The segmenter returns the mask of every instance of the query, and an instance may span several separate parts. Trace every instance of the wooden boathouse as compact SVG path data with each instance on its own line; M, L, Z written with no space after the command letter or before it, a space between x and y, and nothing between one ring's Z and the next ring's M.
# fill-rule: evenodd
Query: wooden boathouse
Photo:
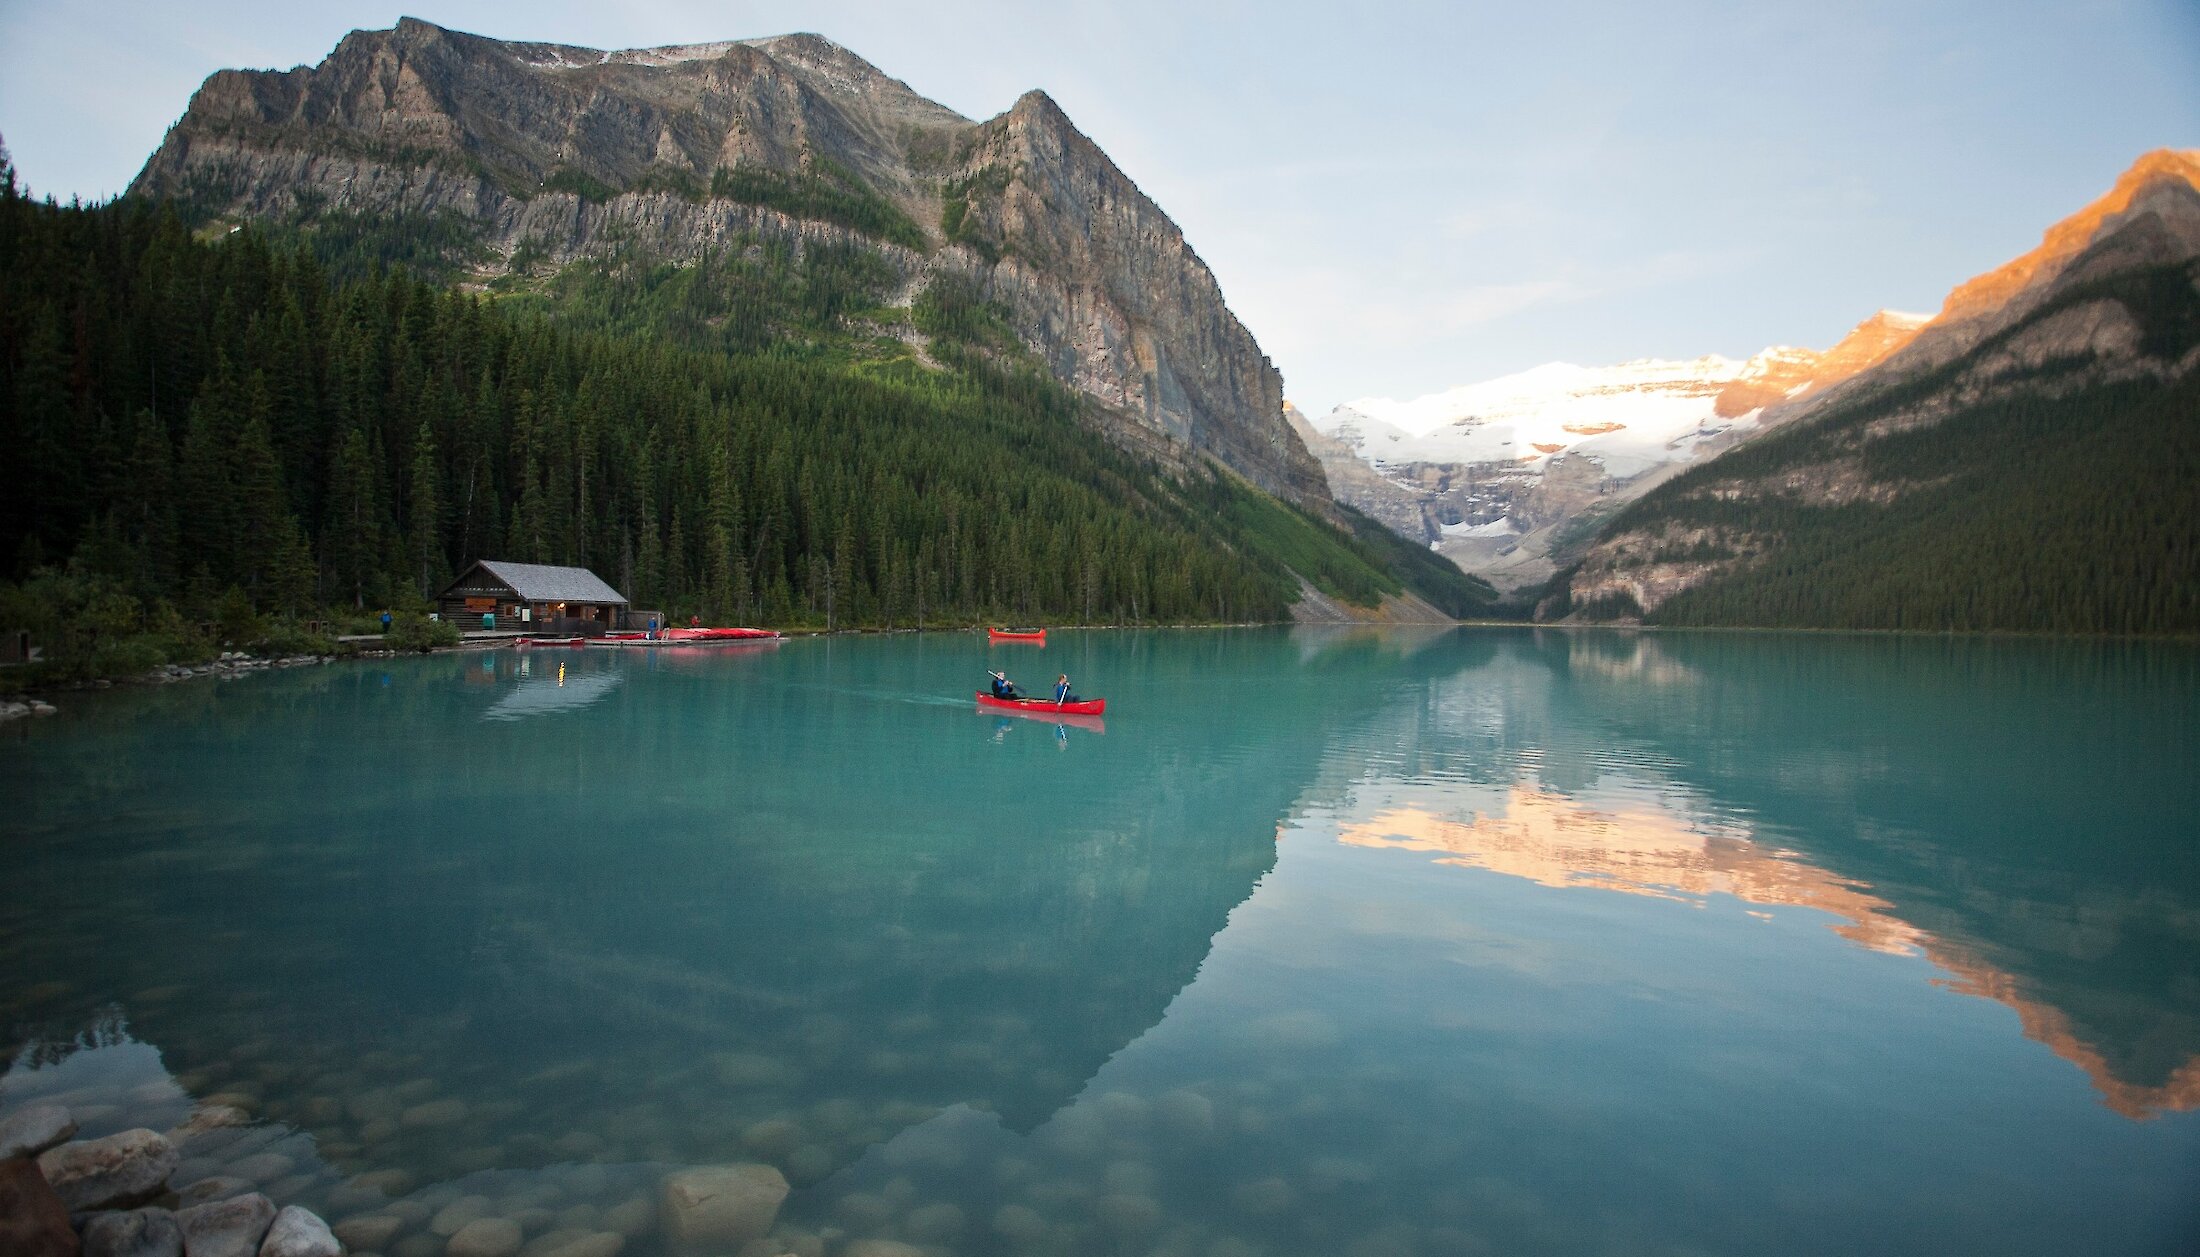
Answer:
M623 627L629 600L586 568L478 560L438 595L439 617L463 629L488 628L595 635Z

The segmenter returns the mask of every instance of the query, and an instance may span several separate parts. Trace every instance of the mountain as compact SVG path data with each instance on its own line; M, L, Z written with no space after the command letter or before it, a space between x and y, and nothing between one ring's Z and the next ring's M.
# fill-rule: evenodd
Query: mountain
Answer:
M1843 381L1767 408L1759 418L1779 429L1671 479L1617 515L1539 611L1542 616L1684 624L1779 624L1824 627L2160 632L2200 630L2200 337L2200 152L2165 150L2143 156L2106 195L2049 230L2038 249L1955 288L1937 315L1898 349Z
M1601 368L1558 363L1408 401L1364 399L1343 404L1317 421L1293 421L1324 468L1334 495L1410 538L1434 546L1464 569L1512 590L1538 585L1550 577L1588 524L1685 468L1777 423L1783 404L1830 385L1894 352L1925 319L1881 310L1828 351L1774 346L1742 362L1713 354L1689 361L1644 359Z
M844 48L813 34L621 51L492 40L405 18L392 30L352 32L320 65L281 72L226 70L210 76L132 185L132 195L182 202L200 219L393 233L403 223L463 283L521 288L576 263L726 267L767 248L847 247L865 258L871 330L924 356L930 338L912 315L920 302L968 295L999 314L1003 335L1095 404L1101 430L1119 444L1181 470L1211 457L1257 486L1321 514L1330 509L1322 472L1281 415L1281 380L1176 225L1041 92L1029 92L996 118L976 123L924 98Z

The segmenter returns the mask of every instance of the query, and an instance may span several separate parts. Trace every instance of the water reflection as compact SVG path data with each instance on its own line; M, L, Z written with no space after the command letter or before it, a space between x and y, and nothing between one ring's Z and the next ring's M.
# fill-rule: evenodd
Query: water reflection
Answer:
M0 760L0 881L0 1022L23 1048L0 1084L0 1112L59 1093L111 1124L206 1124L190 1172L272 1185L354 1227L356 1252L441 1257L448 1222L480 1208L520 1221L532 1257L574 1241L655 1257L658 1178L675 1166L765 1160L795 1184L773 1241L802 1254L1373 1254L1841 1251L2004 1252L2161 1247L2197 1146L2192 1110L2200 1039L2200 885L2189 843L2192 673L2157 657L1896 643L1303 630L1297 632L1065 635L1048 647L1122 705L1117 734L970 716L982 641L803 642L739 663L612 651L550 654L425 660L161 690L45 723ZM590 693L576 721L483 720L503 702Z
M1833 932L1870 951L1929 957L1947 990L1999 1001L2017 1014L2024 1034L2084 1071L2108 1108L2136 1120L2200 1107L2200 1007L2184 995L2194 953L2155 940L2200 935L2200 887L2189 878L2190 846L2175 839L2189 776L2133 783L2140 793L2107 796L2088 824L2045 834L1978 823L2010 795L2072 791L2057 807L2094 796L2101 763L2123 753L2117 772L2176 762L2174 744L2191 738L2177 679L2103 669L2097 646L1959 647L1969 683L1998 668L2023 682L2046 711L2011 712L1990 684L1985 705L1940 709L1920 702L1915 681L1945 683L1946 648L1901 641L1840 643L1810 656L1820 669L1779 676L1770 693L1752 671L1745 696L1730 671L1783 647L1758 640L1541 634L1531 655L1542 667L1510 676L1493 704L1487 676L1466 672L1432 683L1423 702L1401 705L1341 740L1335 769L1315 795L1337 814L1335 839L1346 846L1426 852L1439 864L1514 877L1542 886L1654 897L1695 905L1725 895L1757 909L1806 908L1831 915ZM2094 687L2139 681L2103 740L2045 752L2038 740L2061 742L2073 707L2116 708L2119 697ZM1920 887L1835 870L1892 849L1939 880L1928 905L1911 898ZM1964 762L1958 809L1937 788L1951 751ZM2139 884L2119 884L2114 853L2143 851ZM2081 1012L2113 1008L2126 1026L2082 1026L2060 998Z
M612 670L582 671L576 663L572 668L574 675L568 677L568 660L536 666L537 660L521 659L503 695L479 717L485 721L514 721L578 710L601 701L620 685L621 673Z

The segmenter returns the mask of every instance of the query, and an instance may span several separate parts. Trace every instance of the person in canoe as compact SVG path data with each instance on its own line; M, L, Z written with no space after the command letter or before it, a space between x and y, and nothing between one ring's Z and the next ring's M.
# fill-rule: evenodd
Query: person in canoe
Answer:
M1058 706L1067 702L1078 701L1077 696L1072 693L1069 680L1065 674L1059 674L1057 680L1054 691L1054 701Z
M1017 690L1015 684L999 671L989 671L992 696L998 699L1015 700L1023 697Z

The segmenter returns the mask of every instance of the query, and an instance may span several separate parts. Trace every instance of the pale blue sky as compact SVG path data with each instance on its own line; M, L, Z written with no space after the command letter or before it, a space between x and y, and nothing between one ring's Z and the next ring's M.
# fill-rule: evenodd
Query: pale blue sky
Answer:
M1352 396L1415 396L1556 360L1595 364L1647 356L1746 355L1772 342L1825 346L1878 307L1931 311L1952 284L2030 248L2049 224L2099 194L2143 150L2200 145L2200 7L2187 0L2016 0L1834 4L1290 3L799 3L684 0L358 3L136 0L86 4L0 0L0 132L35 192L94 198L123 188L205 75L222 66L281 67L318 61L349 28L389 26L403 14L489 35L613 48L817 30L969 117L988 117L1041 86L1179 223L1285 377L1288 395L1316 413Z

